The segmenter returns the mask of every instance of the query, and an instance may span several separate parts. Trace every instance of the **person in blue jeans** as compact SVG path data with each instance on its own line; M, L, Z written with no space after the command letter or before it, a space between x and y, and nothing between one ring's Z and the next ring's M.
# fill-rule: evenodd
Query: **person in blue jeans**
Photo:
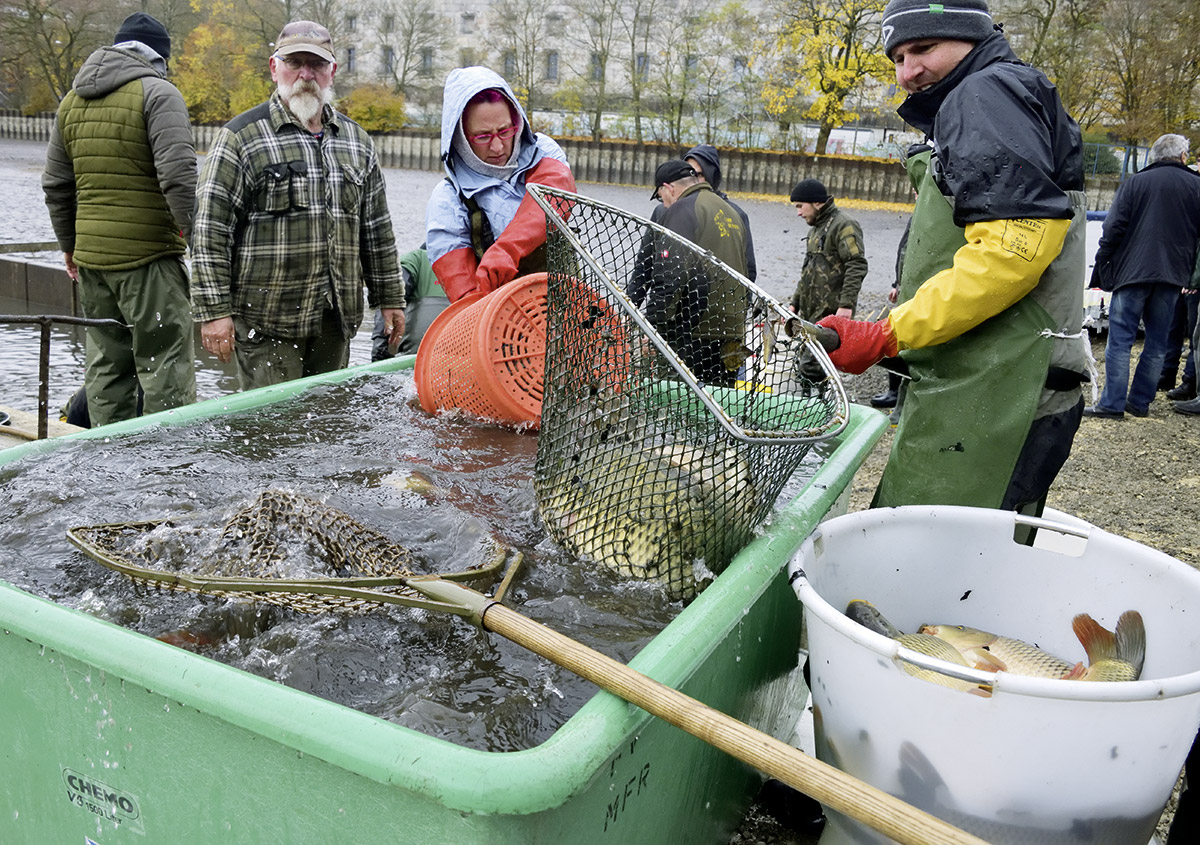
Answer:
M1137 283L1115 290L1110 303L1109 330L1105 355L1105 381L1098 404L1084 409L1085 416L1119 419L1127 412L1134 416L1145 417L1156 394L1158 381L1166 357L1168 333L1181 288L1163 283ZM1130 353L1137 336L1139 323L1144 323L1144 345L1130 384Z
M1145 418L1156 393L1168 351L1168 337L1181 290L1189 285L1200 235L1200 175L1187 167L1188 141L1182 135L1166 134L1157 139L1151 147L1148 166L1124 182L1118 190L1104 224L1093 273L1093 285L1112 292L1109 310L1109 332L1105 353L1105 383L1098 404L1084 408L1084 416L1119 420L1127 414ZM1140 359L1130 382L1130 354L1141 323L1146 331Z

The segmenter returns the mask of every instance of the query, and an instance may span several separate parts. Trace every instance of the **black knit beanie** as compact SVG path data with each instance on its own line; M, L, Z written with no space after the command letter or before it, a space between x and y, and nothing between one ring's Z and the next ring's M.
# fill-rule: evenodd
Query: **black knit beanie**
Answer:
M169 59L171 44L171 39L165 27L156 19L150 15L143 12L137 12L127 17L117 32L113 42L117 44L129 41L138 41L152 49L165 59Z
M790 202L795 203L805 202L812 203L823 203L828 201L830 197L826 188L818 179L808 178L797 183L791 191Z
M882 21L883 47L889 58L894 48L903 43L917 39L934 38L978 42L988 38L993 31L994 25L985 0L947 0L944 4L925 0L890 0L884 11Z

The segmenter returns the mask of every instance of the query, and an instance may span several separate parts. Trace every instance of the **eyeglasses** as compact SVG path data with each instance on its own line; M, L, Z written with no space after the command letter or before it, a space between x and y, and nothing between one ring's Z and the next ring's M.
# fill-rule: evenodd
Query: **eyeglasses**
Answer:
M332 63L323 59L318 59L306 61L297 58L293 56L280 56L276 55L276 59L283 62L287 66L289 70L298 71L306 67L315 73L322 73L327 71Z
M513 137L519 130L520 126L515 124L498 131L471 135L467 136L471 143L481 146L489 145L496 137L505 140Z

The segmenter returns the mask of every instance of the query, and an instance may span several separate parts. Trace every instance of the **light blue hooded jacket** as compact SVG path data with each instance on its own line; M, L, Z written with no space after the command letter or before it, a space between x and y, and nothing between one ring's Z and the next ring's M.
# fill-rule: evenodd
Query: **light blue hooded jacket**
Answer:
M441 257L454 250L472 246L469 213L459 196L473 197L487 217L493 231L498 236L512 220L526 194L526 173L546 156L568 163L565 154L556 142L548 136L531 131L526 114L507 82L492 70L482 67L468 67L452 70L445 83L440 147L442 160L448 179L440 181L431 194L426 211L426 247L431 263L436 263ZM514 106L522 119L521 146L514 173L507 181L481 174L467 167L452 149L454 134L467 103L480 91L493 88L501 90Z

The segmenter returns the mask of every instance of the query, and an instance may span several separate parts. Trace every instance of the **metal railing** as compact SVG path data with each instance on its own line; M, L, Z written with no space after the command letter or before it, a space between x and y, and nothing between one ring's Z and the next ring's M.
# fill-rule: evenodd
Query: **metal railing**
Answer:
M0 315L0 323L40 325L39 377L38 402L38 421L37 440L44 439L48 436L49 390L49 354L51 326L55 323L92 327L107 326L132 328L114 319L94 319L62 315Z

